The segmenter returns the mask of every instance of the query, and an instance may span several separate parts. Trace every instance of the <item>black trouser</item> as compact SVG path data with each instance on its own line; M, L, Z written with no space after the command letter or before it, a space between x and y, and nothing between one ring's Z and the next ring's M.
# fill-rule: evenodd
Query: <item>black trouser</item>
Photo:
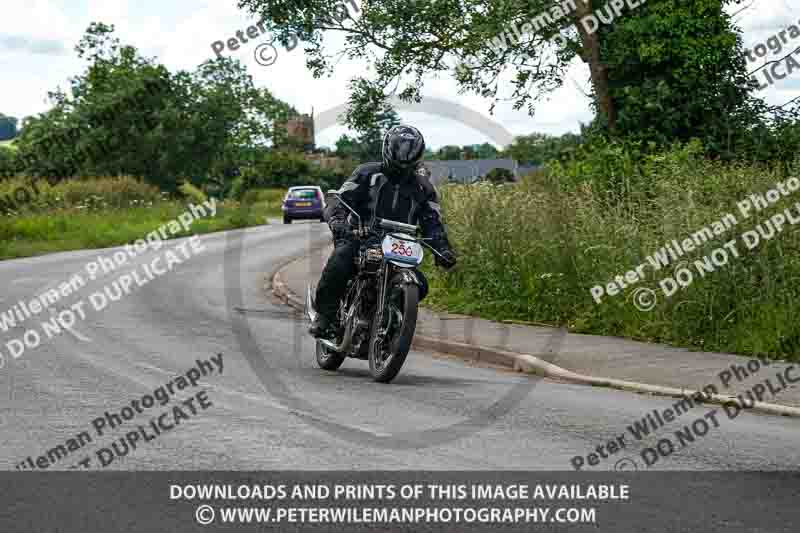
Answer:
M356 241L345 241L334 248L322 272L316 292L315 306L317 312L323 315L331 321L335 319L340 301L345 294L348 280L356 273L355 259L361 245Z
M357 267L355 261L361 245L358 241L342 242L334 248L322 272L316 292L315 305L317 312L323 315L331 321L335 320L341 299L345 296L348 281L356 274ZM428 285L427 280L423 273L418 270L416 272L421 282L420 293L420 301L425 297L428 291Z

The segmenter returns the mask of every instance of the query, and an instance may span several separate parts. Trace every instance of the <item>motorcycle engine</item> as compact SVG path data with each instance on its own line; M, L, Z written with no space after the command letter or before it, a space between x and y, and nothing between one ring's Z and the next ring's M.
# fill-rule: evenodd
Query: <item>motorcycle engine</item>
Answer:
M351 356L360 359L368 359L368 342L370 335L371 318L374 313L376 298L375 289L368 286L362 294L361 308L356 319L353 341L353 348Z
M383 259L383 253L381 245L380 244L367 247L364 252L363 257L364 258L362 268L365 272L372 273L377 273L380 269Z

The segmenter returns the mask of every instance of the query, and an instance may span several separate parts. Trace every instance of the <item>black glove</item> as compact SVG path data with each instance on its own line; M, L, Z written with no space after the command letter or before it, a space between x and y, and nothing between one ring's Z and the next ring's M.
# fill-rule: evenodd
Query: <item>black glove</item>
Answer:
M343 243L350 242L353 238L352 228L345 218L334 218L329 221L329 226L333 234L333 240L336 245Z
M448 270L452 269L457 263L457 258L455 254L451 249L447 248L442 249L438 250L440 255L435 255L435 264L438 266Z

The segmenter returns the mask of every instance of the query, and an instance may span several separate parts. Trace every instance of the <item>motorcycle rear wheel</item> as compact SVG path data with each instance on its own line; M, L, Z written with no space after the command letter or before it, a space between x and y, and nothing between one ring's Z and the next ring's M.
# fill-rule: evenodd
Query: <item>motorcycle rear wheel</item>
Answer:
M390 289L391 296L384 311L383 324L379 324L376 319L373 323L370 338L369 357L370 371L373 378L376 382L389 383L396 377L404 363L411 346L416 327L419 297L419 287L412 284L397 284ZM378 346L376 340L378 328L384 325L389 320L388 313L399 312L402 316L400 326L393 325L387 338Z

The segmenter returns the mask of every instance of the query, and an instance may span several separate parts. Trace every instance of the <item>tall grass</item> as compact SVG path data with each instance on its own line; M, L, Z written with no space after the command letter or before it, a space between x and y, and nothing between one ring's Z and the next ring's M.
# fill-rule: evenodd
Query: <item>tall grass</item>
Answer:
M151 206L165 199L167 195L155 187L135 178L122 176L96 179L66 180L52 184L44 179L16 178L0 181L0 196L10 197L21 188L28 192L26 201L18 203L18 214L52 211L60 209L91 210L119 209L132 207Z
M459 271L445 275L430 269L432 304L453 311L493 318L568 325L572 331L622 336L711 350L795 358L800 354L800 324L796 318L800 310L800 228L788 226L777 236L749 252L739 238L743 232L800 200L800 191L768 209L749 218L742 217L735 204L752 193L765 192L783 179L779 172L755 166L726 166L699 157L697 147L691 145L634 161L623 154L556 166L513 185L446 186L443 190L443 207L449 232L460 257ZM646 279L597 304L589 292L594 285L604 285L637 266L672 239L681 241L730 212L736 216L739 224L662 271L645 266ZM733 238L742 256L702 278L691 264ZM688 265L695 275L693 283L667 299L657 283L679 267ZM653 311L638 311L631 298L639 287L654 289L659 300Z
M0 181L0 198L14 197L14 191L21 189L28 191L28 196L16 195L27 200L16 204L13 212L0 216L0 259L8 259L61 251L116 246L139 239L185 211L188 203L198 203L202 198L188 190L187 198L171 198L154 187L131 177L83 180L71 180L52 185L43 180L33 182L22 178ZM217 201L217 216L197 219L185 235L206 233L263 224L265 220L264 213L235 201Z

